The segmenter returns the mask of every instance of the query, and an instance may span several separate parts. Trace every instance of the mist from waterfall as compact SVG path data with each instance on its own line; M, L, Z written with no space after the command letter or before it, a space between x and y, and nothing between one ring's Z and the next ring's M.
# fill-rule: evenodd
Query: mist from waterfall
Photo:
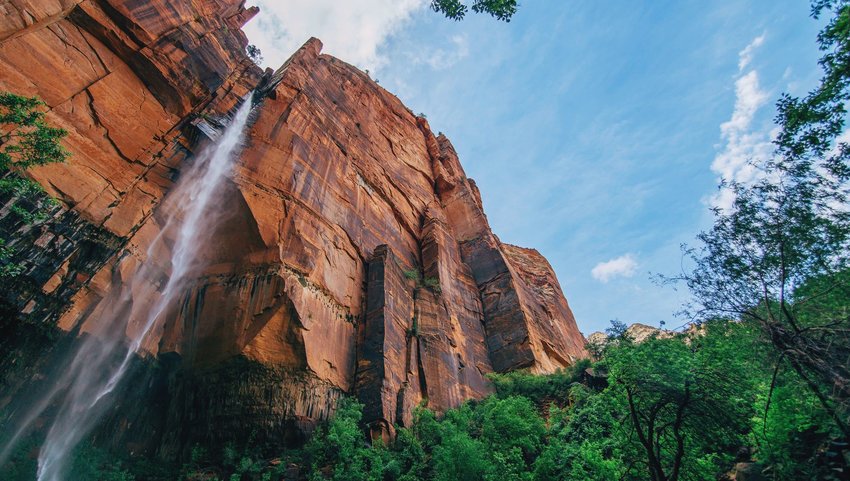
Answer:
M111 302L79 346L52 386L18 423L18 430L0 452L0 466L5 462L18 440L61 393L61 403L41 448L38 461L38 481L61 481L66 476L72 454L76 446L95 426L110 404L108 397L127 373L138 350L166 310L184 295L187 283L203 267L197 255L212 240L210 236L217 222L226 214L215 201L231 171L232 163L242 143L252 104L250 93L219 137L196 156L192 164L182 171L179 180L163 200L157 213L162 227L147 249L147 255L114 299L105 298L103 302Z

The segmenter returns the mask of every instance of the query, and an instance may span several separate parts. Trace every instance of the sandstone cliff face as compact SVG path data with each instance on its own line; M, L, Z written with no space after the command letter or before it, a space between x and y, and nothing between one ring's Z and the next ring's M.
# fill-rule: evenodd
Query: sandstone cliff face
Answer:
M124 283L142 261L161 265L166 252L145 259L147 247L162 228L156 212L170 207L161 201L182 165L203 142L206 120L229 111L254 86L262 96L243 151L220 201L226 219L213 229L214 246L198 253L207 267L186 290L184 299L164 313L155 332L142 346L141 356L158 358L166 369L156 395L162 414L145 410L148 429L133 434L129 415L109 420L129 433L121 439L170 456L196 443L225 439L241 433L273 442L293 442L317 420L328 417L340 394L355 394L366 404L365 417L375 436L391 435L394 424L408 424L412 407L423 402L438 412L489 392L486 373L524 368L547 373L585 356L584 342L552 269L538 252L504 244L490 230L475 183L466 177L451 143L356 68L321 53L321 42L310 39L279 71L262 74L243 54L246 41L239 28L254 12L235 0L163 1L16 2L0 22L0 89L43 97L51 109L49 120L69 130L70 162L37 170L33 176L67 205L52 222L16 233L17 244L33 254L29 284L12 301L31 322L56 323L65 331L84 332L108 313L126 308L128 334L139 328L134 313L158 295L159 277L128 293Z
M37 321L48 321L56 309L43 309L51 300L41 295L68 297L89 281L97 269L96 263L78 271L71 264L79 257L80 239L92 244L88 247L114 252L120 240L129 238L151 215L188 153L184 127L191 118L190 111L225 112L259 81L261 73L242 53L247 41L239 28L256 10L245 10L240 1L129 2L113 1L26 1L4 3L0 26L0 89L42 98L49 107L48 121L69 131L65 145L73 153L70 162L32 170L32 175L52 194L72 210L61 214L68 218L63 224L82 222L85 227L55 229L50 225L15 235L19 249L29 250L27 260L37 256L50 258L33 263L39 289L24 289L17 303L28 303L27 312ZM34 245L19 238L37 235ZM91 232L71 243L81 229ZM4 225L6 231L15 230L17 226ZM58 251L57 255L41 255Z

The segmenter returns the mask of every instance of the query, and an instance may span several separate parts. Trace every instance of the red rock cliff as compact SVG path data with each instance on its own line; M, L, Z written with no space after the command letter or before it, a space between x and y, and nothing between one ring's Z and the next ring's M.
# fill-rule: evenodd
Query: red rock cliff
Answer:
M74 216L73 231L97 232L98 259L81 263L91 246L77 237L58 234L55 220L22 237L40 239L30 275L40 288L23 291L15 300L25 314L76 333L109 311L137 264L161 260L144 258L147 247L160 230L156 210L180 165L197 146L199 122L228 110L257 84L264 95L221 206L234 214L215 232L216 246L201 253L208 268L188 289L183 302L167 311L143 352L180 365L167 390L158 450L172 451L244 431L285 442L331 412L341 393L354 393L365 403L365 416L375 435L391 433L393 425L409 423L411 408L424 401L438 412L489 392L486 373L524 368L547 373L585 356L584 342L551 267L538 252L504 244L490 230L475 183L466 177L451 143L355 67L321 53L321 42L312 38L278 71L264 75L242 53L247 43L239 28L254 13L237 0L150 1L90 0L15 2L0 22L0 89L43 97L50 107L50 120L70 130L67 144L73 155L67 164L40 168L33 176L68 206L56 216ZM124 294L139 306L157 295L157 278L146 287Z

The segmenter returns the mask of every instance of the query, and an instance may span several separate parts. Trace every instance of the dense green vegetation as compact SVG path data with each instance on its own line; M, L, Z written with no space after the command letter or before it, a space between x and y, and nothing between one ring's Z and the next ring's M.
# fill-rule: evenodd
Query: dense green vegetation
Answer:
M300 456L301 465L309 468L309 479L360 480L612 480L714 480L731 470L738 458L754 458L773 479L841 479L833 469L839 464L833 444L841 435L824 408L806 393L803 383L789 372L773 381L772 346L760 330L741 322L711 321L699 328L664 339L653 338L637 345L621 333L613 334L602 359L589 368L586 363L546 377L521 372L492 376L497 393L481 401L471 401L441 417L425 409L418 410L413 426L399 429L396 441L390 446L367 447L359 425L360 405L349 400L342 403L336 417L312 439ZM770 394L771 406L765 404Z
M600 361L583 362L567 370L544 376L520 372L492 376L495 392L484 400L472 401L440 415L419 407L411 426L398 428L396 439L388 446L368 443L361 420L362 405L350 397L342 400L334 418L319 429L302 449L283 452L275 459L262 458L247 448L224 447L215 452L197 448L182 468L155 466L148 461L122 461L90 446L81 446L70 480L272 480L292 479L352 481L427 480L571 481L600 480L720 480L741 460L754 460L770 479L847 479L837 468L847 469L841 453L841 432L829 414L791 369L774 376L774 349L762 330L748 323L717 320L667 338L653 338L636 344L622 330L612 330ZM34 446L24 446L13 464L20 471L8 479L31 479L35 461L26 455ZM835 308L850 308L847 298Z

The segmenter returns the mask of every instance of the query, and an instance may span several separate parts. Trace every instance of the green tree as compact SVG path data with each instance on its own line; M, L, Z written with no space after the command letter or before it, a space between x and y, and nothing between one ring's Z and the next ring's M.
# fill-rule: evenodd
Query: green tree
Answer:
M850 97L850 1L823 1L813 2L813 14L816 18L825 11L832 12L832 18L818 36L818 43L824 54L820 61L824 74L819 85L803 99L784 94L777 104L779 132L775 142L775 154L768 160L756 166L763 175L750 185L726 180L722 185L736 195L730 210L716 209L713 227L698 236L702 247L685 251L695 267L680 277L695 296L689 314L698 319L718 317L739 319L759 325L778 353L777 362L787 363L817 398L846 437L850 437L847 417L850 400L850 319L845 311L818 310L819 315L812 315L812 307L835 293L848 291L848 277L840 275L850 264L850 211L847 207L850 178L850 146L837 137L845 130L847 101ZM818 278L817 285L805 291L797 288Z
M394 464L388 467L388 471L391 475L392 479L397 479L401 481L417 481L425 478L425 474L427 467L427 457L425 449L422 442L416 436L412 430L407 428L400 428L397 433L397 437L393 446L394 458Z
M60 140L68 134L65 130L48 126L44 118L45 114L42 110L45 104L35 97L29 98L6 92L0 92L0 174L5 174L10 171L20 173L33 166L64 161L69 154L61 145ZM21 189L26 182L18 182L4 177L0 183L1 189Z
M613 479L623 479L627 472L626 465L630 460L624 454L623 447L628 448L628 439L621 430L623 416L618 413L615 396L611 396L609 392L598 393L577 383L572 387L569 397L573 404L567 409L551 407L548 418L549 428L547 440L533 467L534 481L605 481Z
M517 0L474 0L471 6L472 11L476 13L486 13L502 21L509 22L517 10ZM469 11L469 6L459 0L432 0L431 4L431 8L436 12L442 13L448 18L455 20L462 20Z
M835 434L832 430L833 424L828 413L823 409L815 395L805 386L794 371L780 371L771 388L768 377L760 388L754 417L751 443L756 449L756 456L760 462L768 466L775 479L828 479L828 469L818 459L826 450L830 440Z
M488 447L456 426L448 424L439 444L434 448L432 457L434 477L435 481L480 481L497 474L488 458Z
M309 460L310 471L309 480L314 481L329 479L336 481L377 481L382 480L390 460L388 451L382 446L368 447L365 434L360 425L363 405L352 398L345 397L341 399L333 418L327 425L317 430L304 448Z
M744 440L752 413L754 391L748 369L739 353L741 349L734 336L728 335L728 326L723 323L713 323L706 328L714 332L689 336L681 335L665 339L651 338L639 344L623 340L609 350L605 361L609 369L609 393L617 398L613 406L625 414L627 431L620 436L638 449L624 449L644 465L651 481L676 481L680 479L703 479L719 474Z
M523 459L533 459L539 452L545 430L545 425L533 402L527 398L518 396L513 396L503 399L492 397L486 399L479 407L482 418L481 437L492 450L502 452L506 455L516 448L521 454Z

